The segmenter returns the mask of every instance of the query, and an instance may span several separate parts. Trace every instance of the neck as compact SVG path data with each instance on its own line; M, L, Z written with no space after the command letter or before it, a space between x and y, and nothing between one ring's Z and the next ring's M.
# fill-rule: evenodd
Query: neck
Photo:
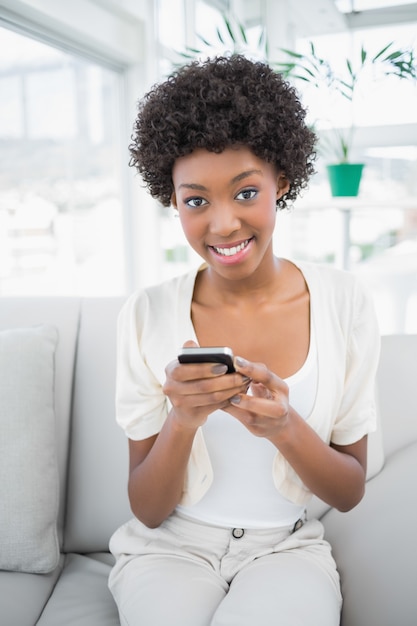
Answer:
M242 303L247 302L254 306L262 301L269 300L272 293L276 294L277 290L280 290L280 284L283 279L283 267L287 261L273 257L268 269L264 268L260 268L250 276L234 280L227 279L215 272L209 266L205 271L201 273L200 279L197 284L194 296L196 300L205 300L209 298L218 305L222 305L235 304L238 300Z

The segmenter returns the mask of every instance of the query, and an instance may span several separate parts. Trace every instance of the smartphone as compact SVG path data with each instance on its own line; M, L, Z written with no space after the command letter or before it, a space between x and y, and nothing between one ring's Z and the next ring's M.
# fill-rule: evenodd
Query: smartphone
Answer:
M233 351L228 347L183 347L178 356L179 363L206 363L210 362L217 363L226 364L228 368L226 373L232 373L236 371L233 364Z

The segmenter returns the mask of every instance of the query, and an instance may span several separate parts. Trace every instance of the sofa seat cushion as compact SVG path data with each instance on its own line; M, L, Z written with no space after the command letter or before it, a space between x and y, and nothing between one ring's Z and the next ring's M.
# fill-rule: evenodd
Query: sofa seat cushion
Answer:
M107 583L112 561L110 555L93 555L89 556L71 553L66 555L64 568L48 603L41 617L36 626L104 626L120 626L117 608L112 596L108 588Z
M391 626L395 625L408 626L416 625L417 607L416 583L417 579L417 536L415 532L417 525L417 442L413 443L386 459L383 471L368 483L365 497L357 507L348 513L341 513L332 509L322 518L326 537L331 543L341 577L344 602L342 617L342 626Z
M18 572L0 571L0 623L3 626L34 626L37 622L54 589L56 583L64 564L64 556L61 556L58 566L53 572L41 575Z
M30 573L45 573L53 571L58 566L59 552L57 525L59 500L59 483L56 447L56 431L54 403L55 354L58 338L57 329L51 325L41 325L0 331L0 476L0 569Z

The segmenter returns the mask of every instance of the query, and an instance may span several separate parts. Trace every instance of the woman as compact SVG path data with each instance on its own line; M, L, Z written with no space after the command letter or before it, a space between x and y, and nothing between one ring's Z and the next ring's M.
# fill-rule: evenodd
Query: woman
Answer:
M351 275L331 268L293 262L274 256L272 240L277 210L295 199L313 172L315 137L305 124L305 112L293 88L267 66L236 55L190 64L149 92L140 105L131 146L132 161L154 197L177 210L187 241L204 261L200 269L131 295L119 315L118 339L117 420L128 436L130 453L129 496L134 518L113 534L110 547L117 560L108 582L119 608L121 623L131 626L207 626L338 625L341 605L339 576L320 521L306 518L305 509L313 493L342 512L352 509L364 495L368 433L375 429L373 386L379 351L379 338L371 301ZM235 373L226 374L226 365L208 363L181 364L176 357L181 346L229 346L235 354Z

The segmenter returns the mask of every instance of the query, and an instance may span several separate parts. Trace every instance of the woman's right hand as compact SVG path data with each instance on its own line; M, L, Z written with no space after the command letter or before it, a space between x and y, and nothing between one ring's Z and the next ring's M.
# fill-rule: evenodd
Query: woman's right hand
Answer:
M163 389L165 395L169 398L173 408L171 414L172 418L178 426L195 430L204 423L211 412L230 406L230 399L237 394L246 393L250 380L244 375L237 373L224 375L227 369L226 365L215 363L193 363L181 364L176 358L166 366L166 379ZM188 341L185 346L197 346L194 342Z
M166 381L163 387L164 392L171 402L172 408L159 433L144 440L129 441L130 461L129 486L129 496L131 508L136 517L149 527L155 527L168 517L180 501L183 493L184 481L196 431L206 420L210 412L230 406L230 399L239 394L246 393L250 380L244 375L237 373L225 374L227 366L214 363L182 364L176 359L166 366ZM195 345L193 341L185 345Z

